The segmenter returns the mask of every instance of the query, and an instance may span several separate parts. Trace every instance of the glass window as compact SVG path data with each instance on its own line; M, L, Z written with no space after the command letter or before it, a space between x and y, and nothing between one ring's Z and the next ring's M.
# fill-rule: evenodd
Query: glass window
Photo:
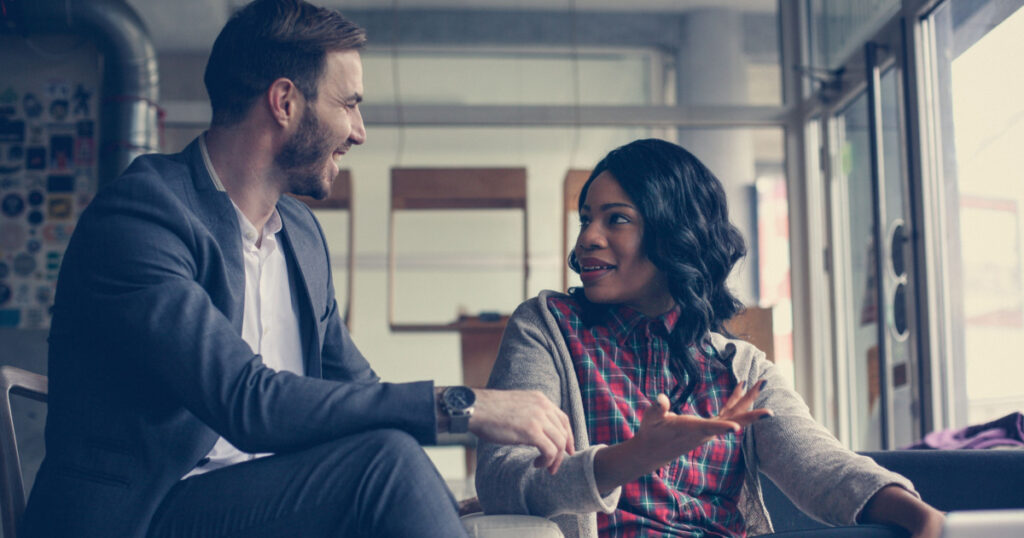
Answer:
M809 5L810 12L809 23L811 62L815 68L835 69L847 61L850 55L856 51L900 9L901 0L863 0L852 2L840 2L829 0L810 0Z
M1024 407L1024 390L1019 381L1024 375L1024 363L1017 352L1024 346L1024 215L1024 185L1020 171L1020 149L1024 144L1024 71L1014 68L1024 56L1024 2L970 1L951 0L935 10L929 20L938 64L932 74L938 95L943 160L940 181L956 190L946 189L946 221L953 223L951 245L946 259L952 277L949 291L959 323L950 323L962 343L962 351L951 358L952 383L956 385L956 422L973 424L987 421Z
M459 51L402 51L397 57L385 51L368 51L363 54L367 105L391 104L398 100L405 104L515 105L568 105L577 103L589 105L650 105L663 94L660 53L650 50L583 51L575 55L567 51L535 52L495 49L488 51L469 50Z

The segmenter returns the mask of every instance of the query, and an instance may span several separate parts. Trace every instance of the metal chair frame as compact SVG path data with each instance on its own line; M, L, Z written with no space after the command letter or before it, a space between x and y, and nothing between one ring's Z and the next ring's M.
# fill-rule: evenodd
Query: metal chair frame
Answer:
M18 528L24 512L26 502L20 457L16 440L11 403L11 395L15 394L41 402L47 403L48 381L47 377L20 369L9 365L0 366L0 387L3 391L3 396L0 400L0 515L2 519L3 534L5 538L16 538Z

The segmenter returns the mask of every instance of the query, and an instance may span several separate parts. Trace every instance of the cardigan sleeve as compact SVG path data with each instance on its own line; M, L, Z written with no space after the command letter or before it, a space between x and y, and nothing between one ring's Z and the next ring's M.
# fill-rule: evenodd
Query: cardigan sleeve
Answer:
M832 525L855 525L858 516L871 497L886 485L898 485L917 495L909 479L880 466L869 457L860 455L846 448L826 429L813 419L804 401L774 367L759 354L754 360L749 382L768 381L753 406L771 409L775 417L751 425L760 468L796 506L816 519Z
M478 444L476 482L479 501L487 514L527 514L548 517L560 514L575 514L599 511L612 512L617 505L621 488L616 488L604 496L598 491L594 474L594 456L604 445L581 448L581 437L587 434L574 430L578 452L565 458L557 473L553 475L543 468L534 468L533 463L540 453L536 448L524 446L501 446L485 442ZM487 388L533 390L541 392L568 413L561 387L565 385L554 362L560 359L558 349L553 340L554 336L546 329L539 310L543 305L536 297L521 305L509 320Z

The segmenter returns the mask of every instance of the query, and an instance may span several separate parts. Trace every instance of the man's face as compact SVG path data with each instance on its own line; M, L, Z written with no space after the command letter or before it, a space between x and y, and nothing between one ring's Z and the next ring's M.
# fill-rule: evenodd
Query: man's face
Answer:
M285 173L288 192L320 199L326 198L339 171L341 157L354 145L362 144L367 137L358 105L363 93L361 60L358 52L354 50L327 53L326 68L319 81L317 98L313 101L307 101L298 127L275 157L275 163Z

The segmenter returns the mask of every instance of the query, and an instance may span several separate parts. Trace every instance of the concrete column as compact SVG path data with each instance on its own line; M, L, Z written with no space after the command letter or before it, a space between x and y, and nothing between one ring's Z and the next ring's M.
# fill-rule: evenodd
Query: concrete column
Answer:
M743 23L740 11L723 8L707 8L688 12L680 20L680 49L677 58L677 103L682 106L746 104L748 90L745 59L743 49ZM743 232L749 252L753 251L757 223L753 213L754 149L751 131L744 129L704 129L687 128L678 130L679 143L703 161L723 183L728 198L731 221ZM756 304L757 267L754 258L749 256L735 268L729 283L735 294L746 304Z

